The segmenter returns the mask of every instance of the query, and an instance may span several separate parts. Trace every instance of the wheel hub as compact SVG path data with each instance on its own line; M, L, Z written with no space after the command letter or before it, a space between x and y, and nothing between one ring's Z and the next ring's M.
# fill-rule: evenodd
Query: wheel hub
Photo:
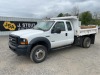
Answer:
M37 60L42 60L43 59L45 55L45 51L40 49L41 50L38 50L35 54Z

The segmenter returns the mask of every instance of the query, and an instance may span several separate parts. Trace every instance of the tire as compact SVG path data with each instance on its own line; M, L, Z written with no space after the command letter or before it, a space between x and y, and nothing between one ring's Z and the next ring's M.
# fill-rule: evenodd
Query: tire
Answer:
M85 37L85 39L83 41L83 47L85 48L89 48L91 44L91 39L89 37Z
M34 47L33 48L30 54L30 59L35 62L38 63L42 62L43 61L44 61L47 56L47 48L45 46L41 45L37 45Z

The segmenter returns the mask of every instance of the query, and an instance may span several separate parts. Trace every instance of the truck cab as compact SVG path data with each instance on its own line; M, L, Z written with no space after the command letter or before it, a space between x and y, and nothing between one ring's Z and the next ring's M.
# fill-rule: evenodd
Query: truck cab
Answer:
M84 30L83 31L79 29L79 22L77 17L66 17L62 18L63 17L59 18L51 18L50 20L44 21L41 22L36 25L33 29L29 29L23 30L12 32L9 36L9 48L14 52L19 55L29 55L31 60L37 63L44 61L47 56L47 53L52 49L61 47L69 45L74 45L72 44L83 46L81 47L89 48L91 44L94 44L95 36L95 35L97 32L98 31L97 28ZM88 34L87 32L88 30Z
M55 20L54 23L48 32L46 36L46 37L50 42L51 44L51 48L54 48L66 45L72 44L74 41L74 30L72 25L70 21L60 20ZM49 20L48 22L50 22Z

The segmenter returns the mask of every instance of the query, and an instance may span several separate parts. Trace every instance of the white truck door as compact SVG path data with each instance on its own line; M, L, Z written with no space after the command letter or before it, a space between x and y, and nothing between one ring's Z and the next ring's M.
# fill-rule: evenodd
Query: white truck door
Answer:
M74 42L74 30L72 24L70 22L66 21L66 23L65 23L67 27L66 26L67 30L66 28L67 32L67 43L68 41L70 45L71 44Z
M51 43L51 47L53 48L62 46L70 44L70 42L68 38L69 38L68 35L66 28L67 30L66 25L63 21L58 21L60 22L56 22L51 31L50 39L49 39ZM61 29L61 33L52 33L52 31L58 29L56 28L60 28Z

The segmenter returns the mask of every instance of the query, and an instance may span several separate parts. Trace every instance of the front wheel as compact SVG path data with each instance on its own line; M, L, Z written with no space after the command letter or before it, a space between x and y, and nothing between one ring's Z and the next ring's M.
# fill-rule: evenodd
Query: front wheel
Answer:
M89 48L91 44L91 39L89 37L85 37L85 39L83 41L83 47L85 48Z
M37 45L34 47L33 48L30 55L31 60L37 63L41 63L40 62L44 61L47 56L47 48L45 46L41 45Z

